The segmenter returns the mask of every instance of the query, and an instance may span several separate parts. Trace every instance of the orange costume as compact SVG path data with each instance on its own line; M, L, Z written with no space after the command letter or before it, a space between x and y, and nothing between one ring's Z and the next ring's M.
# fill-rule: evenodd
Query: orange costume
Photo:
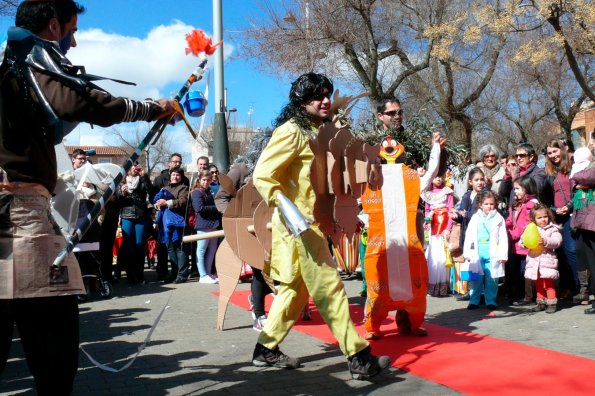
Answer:
M426 335L425 329L421 328L426 310L426 294L428 282L428 271L422 243L419 239L417 221L420 192L431 183L437 172L440 153L440 144L434 143L431 154L427 172L421 180L416 171L403 164L382 164L383 185L374 191L368 186L361 198L363 210L369 216L368 243L364 261L367 286L367 299L365 309L366 339L377 339L380 335L380 325L390 311L397 310L396 319L399 332Z

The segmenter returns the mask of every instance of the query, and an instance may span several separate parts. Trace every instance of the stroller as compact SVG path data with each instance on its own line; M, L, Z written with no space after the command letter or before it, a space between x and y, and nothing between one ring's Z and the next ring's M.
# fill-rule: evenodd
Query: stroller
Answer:
M76 170L72 170L72 163L64 145L60 144L55 147L58 166L58 174L57 183L52 200L52 215L65 238L71 235L93 207L93 202L87 199L79 200L79 189L82 185L82 180L86 180L97 187L98 193L102 193L104 189L119 171L119 166L112 164L104 164L92 165L88 163ZM73 251L79 263L87 294L78 297L79 301L86 301L90 292L94 290L98 291L103 298L109 298L112 293L112 286L102 278L99 254L100 226L95 222L90 230L85 234L82 240Z
M92 291L98 291L103 298L110 298L112 291L112 287L108 281L104 281L101 270L101 262L98 255L101 230L98 223L94 222L91 227L83 237L80 243L75 247L73 251L79 263L80 268L86 291L86 295L78 295L77 298L80 302L85 302ZM85 199L81 199L79 205L79 210L77 222L77 226L83 221L93 206L93 202Z

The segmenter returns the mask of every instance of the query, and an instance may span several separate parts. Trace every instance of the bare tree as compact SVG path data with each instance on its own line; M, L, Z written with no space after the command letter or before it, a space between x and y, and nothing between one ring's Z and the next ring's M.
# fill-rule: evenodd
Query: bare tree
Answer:
M155 171L159 171L167 166L171 152L171 139L168 134L163 133L155 145L148 145L145 152L146 163L142 164L146 167L147 174L151 175ZM138 124L136 129L132 132L126 132L116 127L110 128L108 133L116 138L123 147L129 148L129 152L132 153L147 134L148 130L148 126L142 126L142 124Z
M0 0L0 15L7 16L14 16L16 12L16 10L19 4L19 0Z
M450 1L443 10L445 22L427 29L423 34L434 39L434 48L429 68L416 75L409 81L408 86L411 95L423 98L430 104L438 117L442 119L450 137L455 141L471 148L473 132L477 122L473 115L473 106L488 86L499 64L500 54L506 43L508 33L503 27L502 19L507 17L507 8L501 8L499 1Z
M562 49L566 57L566 61L576 80L586 96L595 102L595 77L593 73L593 61L595 53L595 5L592 0L529 0L519 2L517 17L519 22L517 26L519 31L541 29L549 40L541 39L537 41L528 40L519 50L518 57L523 58L532 57L538 61L549 59L549 52L553 46Z
M368 93L372 103L385 96L393 95L407 78L428 67L434 39L425 37L421 34L429 25L442 22L442 1L423 0L414 2L401 1L351 0L299 0L297 6L284 6L281 12L268 5L267 10L268 18L254 23L246 34L247 40L242 47L244 56L257 58L261 67L279 74L291 73L296 74L312 71L323 72L332 77L361 84Z

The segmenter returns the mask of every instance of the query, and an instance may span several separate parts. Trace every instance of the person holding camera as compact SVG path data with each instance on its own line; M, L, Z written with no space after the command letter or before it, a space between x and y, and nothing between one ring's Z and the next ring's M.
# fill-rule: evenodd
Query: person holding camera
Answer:
M129 284L140 284L144 283L144 265L146 234L146 227L149 216L147 200L149 192L152 188L151 183L142 166L137 163L129 170L127 175L123 182L116 191L117 202L120 208L121 226L123 239L118 255L118 265L122 267L126 270L127 278Z

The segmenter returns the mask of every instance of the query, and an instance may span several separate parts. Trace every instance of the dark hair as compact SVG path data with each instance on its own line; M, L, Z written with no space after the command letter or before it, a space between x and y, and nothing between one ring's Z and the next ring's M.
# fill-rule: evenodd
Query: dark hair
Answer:
M87 152L79 148L74 150L73 151L71 155L72 158L74 158L79 155L83 155L87 156Z
M38 34L46 28L52 18L58 18L54 1L24 1L18 6L15 21L15 26L28 30L34 34Z
M208 168L208 170L210 170L214 168L215 169L218 171L219 171L218 167L214 164L210 164Z
M184 175L184 171L182 167L177 166L173 168L172 168L169 173L171 176L171 173L177 173L181 175L183 177Z
M82 14L85 10L83 6L72 0L54 0L56 13L59 23L62 29L75 15Z
M525 151L528 155L532 155L535 159L536 161L536 151L534 147L534 146L529 143L525 142L518 144L516 148L517 150L521 150Z
M376 107L377 113L382 113L386 109L386 105L389 103L395 103L399 105L401 105L400 100L393 96L385 96L378 101Z
M567 151L570 152L574 153L575 151L575 149L574 144L572 140L566 137L563 137L559 139L566 147L567 145Z
M290 102L282 109L280 114L274 122L274 126L278 127L293 118L298 126L304 129L310 129L310 117L302 105L314 99L321 97L325 88L328 90L329 95L333 93L334 88L331 80L323 74L310 73L306 73L297 78L292 84L289 95Z
M546 154L545 173L549 176L555 176L559 170L559 172L565 175L569 175L572 167L572 162L568 156L568 152L563 141L558 139L553 139L547 143L546 148ZM560 150L560 156L561 158L559 167L554 164L547 155L547 148L556 148Z
M540 210L544 210L547 214L550 221L550 222L554 222L555 221L555 217L553 213L548 206L538 203L531 208L530 213L530 218L532 222L535 222L535 213Z
M519 185L525 192L528 195L536 195L538 194L538 190L537 185L534 179L527 175L523 175L515 180L514 183Z
M207 166L210 162L209 158L206 156L201 156L197 158L197 165L198 163L202 158L202 160L206 160L207 164Z
M469 172L468 179L468 183L470 183L475 175L475 174L480 173L485 177L485 175L483 171L478 167L473 167Z
M174 153L170 155L169 161L170 161L174 158L172 157L176 157L176 156L180 158L181 161L182 159L182 155L178 153Z
M496 205L498 204L499 198L497 194L490 190L486 190L488 191L483 191L478 194L477 197L477 204L480 205L487 199L491 198L495 200Z

